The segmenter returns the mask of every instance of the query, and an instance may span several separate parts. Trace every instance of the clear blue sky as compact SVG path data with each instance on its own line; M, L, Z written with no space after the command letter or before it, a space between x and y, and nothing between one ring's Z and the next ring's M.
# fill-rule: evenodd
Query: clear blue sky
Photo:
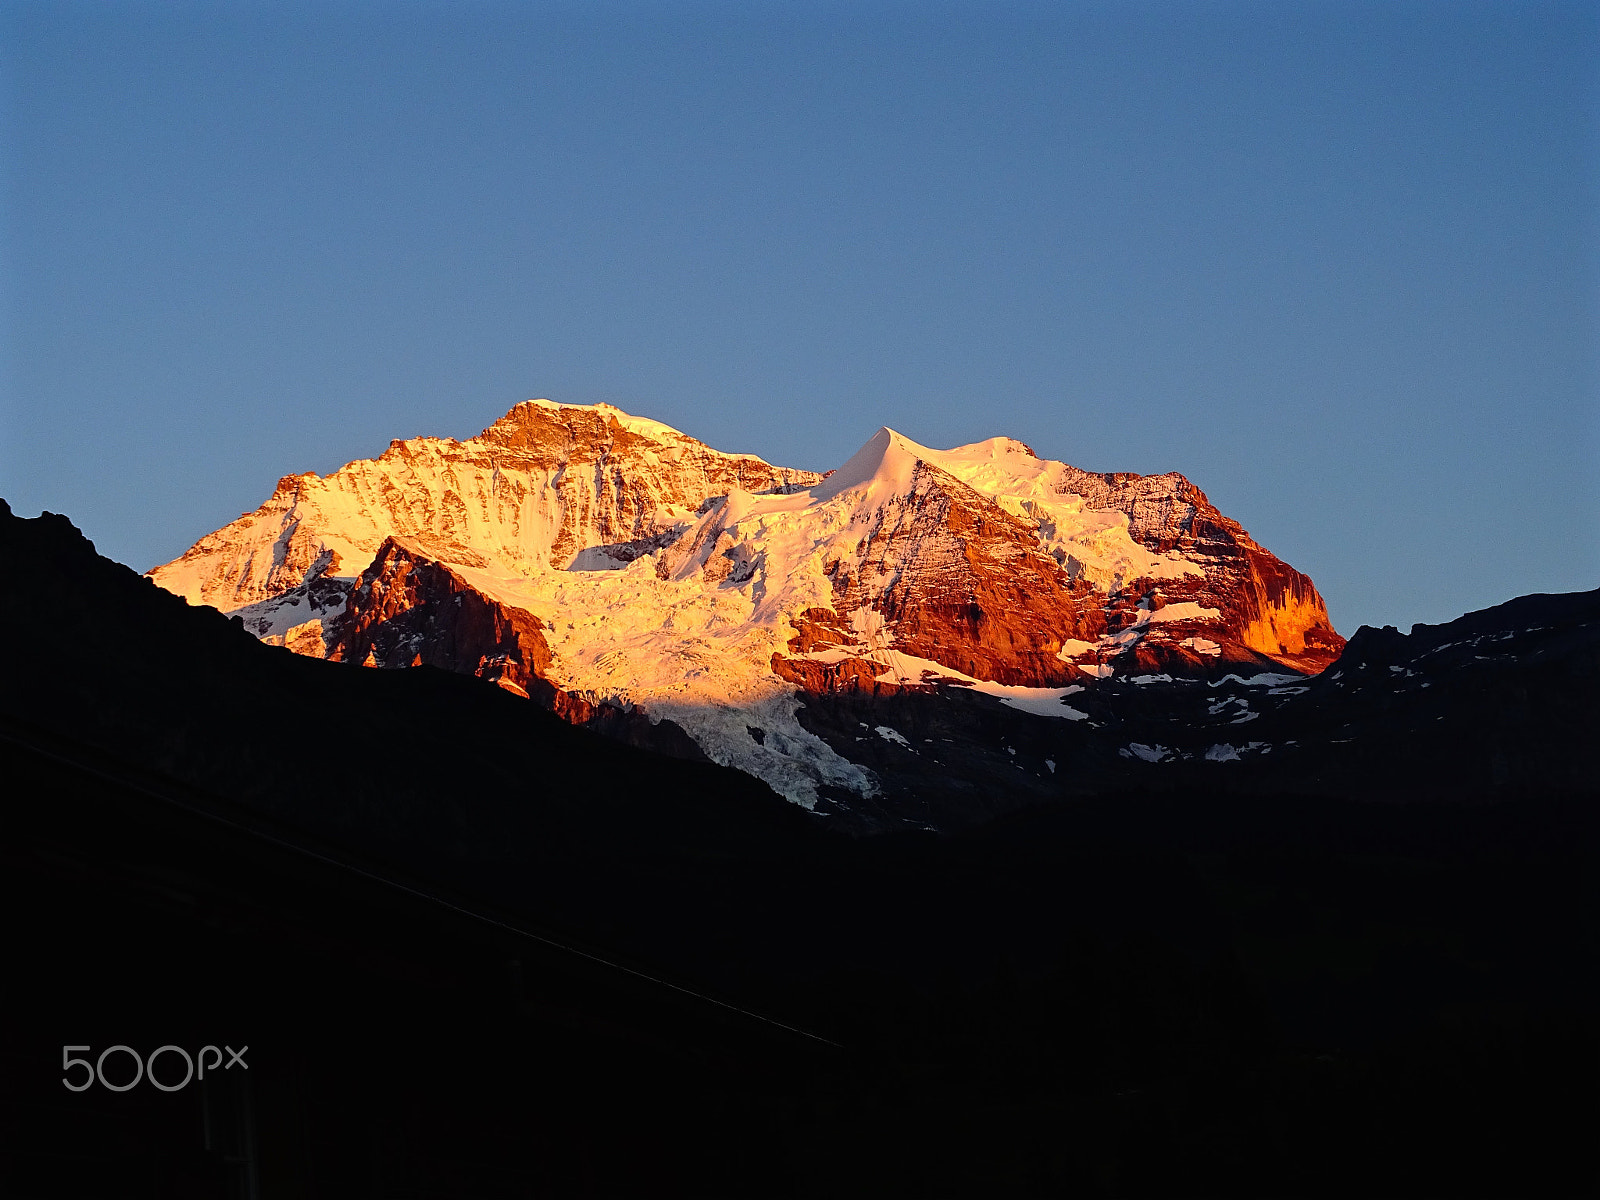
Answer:
M108 555L146 570L268 496L278 476L378 454L392 437L475 434L521 398L611 402L727 448L817 470L837 466L883 423L938 448L1003 433L1088 470L1184 471L1266 545L1319 582L1338 627L1442 620L1525 592L1600 586L1600 18L1581 3L656 4L12 3L0 9L0 486L18 512L66 511Z

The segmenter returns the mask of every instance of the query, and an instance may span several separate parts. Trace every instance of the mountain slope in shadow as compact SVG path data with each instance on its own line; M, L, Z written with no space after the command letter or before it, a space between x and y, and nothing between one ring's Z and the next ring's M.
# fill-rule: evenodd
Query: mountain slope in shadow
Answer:
M613 1194L687 1180L705 1194L1560 1195L1591 1191L1596 989L1596 796L1581 785L1433 794L1412 804L1351 803L1347 787L1275 785L1251 763L1125 760L1097 794L1057 794L964 833L845 838L743 774L649 753L574 727L486 682L423 668L385 672L293 657L105 562L63 517L22 520L0 512L0 614L13 634L0 701L8 926L6 1093L12 1194L236 1195L255 1174L264 1194ZM62 1092L61 1046L219 1042L243 1028L258 1055L257 1093ZM1257 701L1262 727L1292 701L1333 723L1326 744L1361 710L1381 737L1386 690L1335 690L1319 708L1308 691ZM1375 640L1357 677L1423 672L1458 639L1454 631L1396 652ZM1556 702L1587 644L1576 599L1572 652L1547 644L1550 693L1527 696L1530 714ZM198 1143L202 1111L228 1113L259 1145ZM109 1166L77 1190L55 1166L72 1154ZM1172 722L1148 684L1122 719ZM1348 777L1382 779L1386 750ZM1494 670L1481 645L1460 669Z

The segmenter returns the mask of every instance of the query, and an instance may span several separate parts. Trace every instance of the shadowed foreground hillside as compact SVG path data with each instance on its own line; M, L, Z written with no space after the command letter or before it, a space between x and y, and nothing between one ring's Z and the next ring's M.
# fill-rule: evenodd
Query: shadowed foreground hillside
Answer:
M1575 1195L1593 1192L1596 963L1595 795L1544 789L1497 804L1362 804L1292 794L1129 788L1018 813L960 834L845 839L743 775L606 741L481 682L425 669L383 672L292 657L98 557L63 517L20 520L0 512L0 606L12 636L0 702L0 765L5 787L4 1190L15 1196L490 1196L639 1194L681 1188L721 1195ZM249 1044L249 1067L171 1092L62 1087L62 1046Z

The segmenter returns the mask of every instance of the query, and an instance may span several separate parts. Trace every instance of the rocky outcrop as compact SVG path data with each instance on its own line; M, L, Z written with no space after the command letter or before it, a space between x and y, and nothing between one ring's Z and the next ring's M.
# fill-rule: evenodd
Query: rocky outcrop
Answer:
M1077 674L1059 655L1067 640L1093 640L1106 630L1099 596L1089 583L1071 579L1058 562L1038 547L1033 529L986 498L935 468L919 463L904 520L884 531L878 561L860 574L840 573L834 582L844 601L865 601L875 582L883 585L873 600L904 653L936 661L976 678L1030 686L1052 686L1075 681Z
M522 499L516 477L548 481L560 513L545 560L551 567L566 567L580 551L591 548L617 562L628 562L671 540L683 517L699 509L707 500L737 489L754 492L805 486L821 478L815 473L772 466L755 456L722 454L661 424L634 418L607 407L560 407L530 401L517 406L480 436L477 453L487 456L514 500Z
M552 659L542 620L482 594L457 572L401 539L389 538L358 579L343 613L330 621L321 638L327 659L383 668L427 666L478 677L533 700L574 724L587 726L634 745L693 760L705 760L705 755L681 729L670 721L651 722L644 713L580 696L556 686L548 677Z
M872 512L872 522L852 558L830 558L825 566L836 599L832 610L809 610L789 648L805 655L838 647L887 646L976 678L1032 686L1058 686L1080 678L1077 669L1059 656L1067 639L1096 639L1106 628L1100 597L1089 583L1071 579L1060 563L1040 549L1033 528L937 467L918 461L904 492ZM863 686L870 677L859 667L803 661L785 662L774 669L812 690ZM870 629L863 638L843 618L862 609L871 615Z
M518 405L477 437L464 442L426 437L393 442L377 459L351 462L325 478L312 474L284 476L265 505L198 541L180 558L149 573L156 582L192 601L230 611L285 595L319 569L332 576L353 577L365 567L388 536L403 536L447 562L493 559L519 570L566 569L580 552L588 552L587 568L617 567L672 540L708 500L736 488L757 492L806 486L821 478L816 473L773 466L754 456L721 453L660 423L636 418L605 405L582 407L533 400Z
M1025 444L1003 437L941 452L882 428L846 463L826 476L717 451L669 427L612 409L527 401L471 440L416 438L326 476L286 476L267 502L150 574L168 589L234 613L256 636L300 653L383 667L427 665L482 677L584 724L747 770L807 807L843 791L870 798L879 786L851 740L824 742L798 715L808 695L872 702L952 686L997 711L1025 710L1077 721L1086 713L1061 706L1066 694L1119 678L1319 671L1343 645L1312 582L1264 549L1182 475L1095 474L1039 458Z
M1221 514L1199 488L1179 473L1149 476L1122 473L1095 475L1069 468L1062 484L1082 497L1087 508L1126 514L1130 537L1155 553L1177 552L1203 568L1199 574L1171 580L1134 578L1108 596L1107 611L1114 629L1136 626L1141 608L1154 612L1178 602L1217 614L1208 620L1190 619L1148 633L1123 649L1129 667L1191 671L1209 659L1228 664L1263 660L1304 673L1317 673L1337 657L1345 642L1331 626L1324 601L1310 578L1283 563L1253 540L1237 522ZM1201 653L1183 643L1198 635L1218 646L1215 652Z
M478 592L456 572L398 538L388 538L356 582L344 614L333 620L324 635L327 659L380 667L428 665L485 678L526 695L542 686L552 658L540 620L525 612L502 605Z
M1015 686L1055 687L1117 672L1216 675L1241 668L1319 671L1343 646L1311 581L1264 550L1182 476L1094 475L1038 460L1026 446L1006 439L950 452L931 451L888 431L883 431L842 473L855 479L832 503L851 501L837 518L850 537L822 536L824 572L832 583L832 606L799 618L788 658L773 669L809 690L862 690L883 676L881 651L892 650L969 677ZM740 542L738 523L704 524L693 536L714 547L684 553L736 578L760 576L761 552L754 541ZM840 657L865 655L866 665L849 666Z

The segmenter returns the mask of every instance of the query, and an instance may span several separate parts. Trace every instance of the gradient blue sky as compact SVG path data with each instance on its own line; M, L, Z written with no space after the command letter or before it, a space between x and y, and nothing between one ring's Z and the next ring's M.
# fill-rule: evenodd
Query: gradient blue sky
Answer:
M521 398L611 402L727 448L817 470L837 466L883 423L938 448L1003 433L1088 470L1183 471L1271 549L1318 581L1337 627L1443 620L1524 593L1600 585L1600 20L1591 4L379 4L11 3L0 9L0 487L18 512L66 511L107 555L146 570L267 497L279 476L377 454L395 436L475 434Z

